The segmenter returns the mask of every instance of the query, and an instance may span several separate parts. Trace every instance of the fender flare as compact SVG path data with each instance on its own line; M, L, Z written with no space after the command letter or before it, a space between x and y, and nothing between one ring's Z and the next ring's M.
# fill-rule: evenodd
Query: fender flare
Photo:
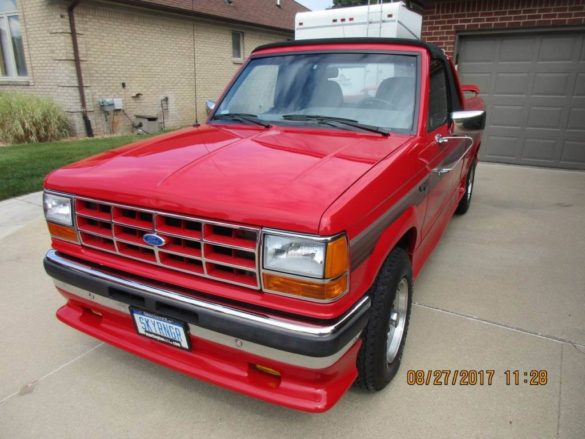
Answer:
M363 281L367 286L366 290L372 286L384 262L390 253L400 242L406 235L412 231L414 232L414 242L409 242L406 250L413 265L414 251L419 243L419 231L417 213L414 206L410 206L394 221L384 230L378 238L372 252L367 259L363 262L365 270Z

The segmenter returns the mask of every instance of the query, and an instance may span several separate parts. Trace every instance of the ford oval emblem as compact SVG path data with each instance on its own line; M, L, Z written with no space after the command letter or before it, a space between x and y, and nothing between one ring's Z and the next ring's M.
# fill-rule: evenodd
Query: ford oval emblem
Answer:
M165 245L166 242L165 239L155 234L148 233L143 236L143 240L146 244L157 247L161 247Z

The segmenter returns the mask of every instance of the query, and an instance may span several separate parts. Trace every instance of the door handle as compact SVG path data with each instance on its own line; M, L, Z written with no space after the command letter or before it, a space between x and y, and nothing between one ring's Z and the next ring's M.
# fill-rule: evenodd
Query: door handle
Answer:
M433 169L433 172L437 174L438 176L442 176L450 172L454 169L455 166L448 168L437 168Z
M443 144L447 143L449 139L448 138L443 136L440 134L436 134L435 138L434 139L437 144Z

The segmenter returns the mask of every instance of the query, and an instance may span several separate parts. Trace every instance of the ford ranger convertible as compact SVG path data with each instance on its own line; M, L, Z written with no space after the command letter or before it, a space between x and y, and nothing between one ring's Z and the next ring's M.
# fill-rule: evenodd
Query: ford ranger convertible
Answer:
M263 46L253 52L209 114L207 123L148 139L80 161L51 173L45 180L44 209L53 244L43 264L67 303L56 312L60 321L105 342L188 375L286 407L312 412L328 411L354 383L370 391L382 390L397 373L404 349L413 294L413 283L454 213L464 214L470 205L485 113L476 85L460 86L454 66L439 48L417 40L348 38L293 41Z

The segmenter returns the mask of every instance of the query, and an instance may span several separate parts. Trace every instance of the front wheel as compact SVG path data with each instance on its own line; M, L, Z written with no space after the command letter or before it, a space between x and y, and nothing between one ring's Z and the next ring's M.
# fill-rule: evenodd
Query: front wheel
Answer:
M477 163L473 163L468 173L466 181L465 193L463 197L460 201L455 212L456 214L461 215L465 214L468 210L470 206L473 193L476 164Z
M398 371L403 351L409 322L413 287L411 267L407 253L401 248L396 248L390 254L384 264L370 292L372 302L369 321L362 335L362 345L358 357L358 376L357 385L369 391L377 391L383 389L392 379Z

